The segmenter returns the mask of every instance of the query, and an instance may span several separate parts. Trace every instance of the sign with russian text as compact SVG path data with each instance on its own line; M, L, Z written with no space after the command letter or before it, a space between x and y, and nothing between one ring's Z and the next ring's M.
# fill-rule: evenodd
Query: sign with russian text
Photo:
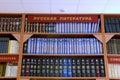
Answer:
M19 60L18 56L19 55L0 55L0 62L18 62L18 58Z
M96 15L81 15L75 14L77 15L73 14L75 15L69 14L60 14L62 15L58 14L47 14L33 15L32 14L27 16L28 20L28 22L97 22L98 20L98 16Z
M108 63L115 64L120 64L120 56L108 56Z

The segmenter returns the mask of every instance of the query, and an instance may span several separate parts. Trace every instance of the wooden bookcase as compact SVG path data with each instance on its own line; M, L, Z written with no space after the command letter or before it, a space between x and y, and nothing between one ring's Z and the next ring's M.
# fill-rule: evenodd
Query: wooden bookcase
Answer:
M6 35L9 36L9 35L14 37L15 39L19 41L20 45L19 52L19 54L15 54L13 55L17 55L19 56L18 65L18 69L17 76L15 77L0 77L0 80L14 80L12 79L19 80L120 80L120 78L109 78L108 63L108 58L106 57L111 56L120 56L117 54L107 54L107 50L106 45L109 40L113 37L115 36L119 37L120 35L119 33L107 33L105 32L104 19L107 18L111 17L116 18L120 18L120 14L80 14L83 15L95 15L99 16L100 20L101 18L99 32L97 33L80 33L74 34L64 33L66 34L49 33L33 32L24 32L25 22L25 20L26 16L31 15L31 14L27 13L26 14L20 13L22 14L12 13L1 13L0 16L5 17L20 17L22 18L21 27L21 31L19 32L0 32L0 37L1 35L6 36ZM21 76L21 72L22 60L23 57L30 57L28 56L34 57L32 56L36 57L34 56L46 57L50 56L51 57L59 57L63 56L68 57L79 57L77 56L83 57L81 56L87 57L85 56L90 57L88 56L93 57L103 57L104 59L105 73L105 77L41 77L37 76L39 77L31 76ZM103 54L72 54L66 55L68 54L24 54L23 51L23 46L24 42L32 36L36 35L34 36L45 37L53 37L57 38L64 37L62 38L67 37L71 37L75 38L82 37L93 37L97 38L101 43L102 41L103 50ZM9 54L3 53L1 54L0 55L2 55L9 56L13 54ZM39 14L32 14L33 15L41 15ZM77 14L69 14L72 15L79 15ZM60 15L59 13L58 15ZM63 13L62 15L64 15Z

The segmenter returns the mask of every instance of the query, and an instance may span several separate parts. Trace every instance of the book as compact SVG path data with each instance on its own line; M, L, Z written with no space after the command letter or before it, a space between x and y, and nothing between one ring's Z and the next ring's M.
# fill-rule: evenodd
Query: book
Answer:
M82 77L86 77L86 70L88 69L85 68L86 66L85 62L86 64L85 60L87 59L83 58L81 60L81 75Z
M96 75L95 71L96 73L95 68L95 62L94 58L90 58L90 71L91 75L89 76L93 77L97 76Z
M8 53L10 54L14 54L19 52L19 42L16 40L9 40L8 47Z
M72 77L76 77L76 59L74 58L72 58Z
M68 63L67 68L67 77L72 77L72 59L70 58L68 59L67 60L67 65Z
M0 63L0 76L5 76L6 63Z
M86 72L86 77L90 77L90 62L89 58L86 58L85 61L85 72L86 70L85 74ZM82 62L82 64L83 64L83 63Z
M81 75L81 69L82 71L81 67L82 67L81 63L81 59L79 58L77 58L76 63L76 77L81 77L82 73Z
M59 77L60 69L59 65L60 66L59 62L60 64L59 59L60 58L54 58L54 63L55 61L54 66L54 72L55 76L54 74L55 77Z
M62 77L67 77L68 75L68 68L67 68L68 66L68 62L67 58L61 58L63 59L62 64L62 68L63 66L62 71Z
M100 69L100 77L104 77L105 75L105 74L104 62L103 58L99 58L99 62L100 66L99 65Z
M97 57L95 60L95 68L96 74L95 72L96 76L96 77L100 77L100 68L99 59Z
M38 76L42 76L42 71L41 73L42 67L42 59L41 58L37 58L37 68L36 75Z
M16 77L17 75L17 70L18 70L17 66L18 68L17 63L7 63L6 68L5 74L6 78L8 76Z
M42 76L46 76L46 61L47 63L46 58L42 58L42 69L41 70Z

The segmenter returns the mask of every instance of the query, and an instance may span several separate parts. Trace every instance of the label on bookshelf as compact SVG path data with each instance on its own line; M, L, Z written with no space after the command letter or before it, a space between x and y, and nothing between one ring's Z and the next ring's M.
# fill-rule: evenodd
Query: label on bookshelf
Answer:
M120 56L108 56L108 63L115 64L120 64Z
M98 18L98 16L96 15L70 15L66 14L62 15L56 14L41 14L39 15L28 15L28 22L97 22Z
M16 55L11 55L7 56L3 55L0 55L0 62L18 62L18 58L19 59L18 57L20 56Z

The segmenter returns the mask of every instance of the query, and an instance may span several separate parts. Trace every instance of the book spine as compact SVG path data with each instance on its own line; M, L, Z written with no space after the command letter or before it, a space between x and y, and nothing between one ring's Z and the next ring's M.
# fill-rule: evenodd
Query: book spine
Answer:
M76 77L76 59L74 58L72 58L72 77Z
M50 58L50 70L49 68L50 72L49 70L50 77L52 77L56 74L55 73L54 70L55 72L54 68L55 70L54 65L55 61L54 63L55 59L56 58Z
M76 65L76 77L81 77L82 73L81 75L81 59L79 58L77 58Z
M67 77L72 77L72 59L70 58L69 57L68 61L67 65L68 63L67 70Z
M67 68L68 70L67 65L68 67L68 62L67 58L63 58L62 67L63 67L62 71L63 69L62 74L62 76L65 77L69 76L66 74L68 74L67 70L68 72Z
M38 76L42 76L42 71L41 73L42 67L42 60L43 59L39 58L37 60L37 68L36 75Z
M54 66L55 70L54 73L55 71L54 75L55 74L54 76L57 77L59 77L60 69L59 65L60 67L59 62L60 64L59 59L60 58L54 58L55 62Z
M41 73L42 71L42 76L46 76L46 58L42 58L42 66Z
M85 61L85 67L86 73L86 77L90 77L90 62L89 58L86 58Z
M89 76L94 77L96 77L95 71L96 73L95 68L95 62L94 58L90 58L90 71L91 75Z

